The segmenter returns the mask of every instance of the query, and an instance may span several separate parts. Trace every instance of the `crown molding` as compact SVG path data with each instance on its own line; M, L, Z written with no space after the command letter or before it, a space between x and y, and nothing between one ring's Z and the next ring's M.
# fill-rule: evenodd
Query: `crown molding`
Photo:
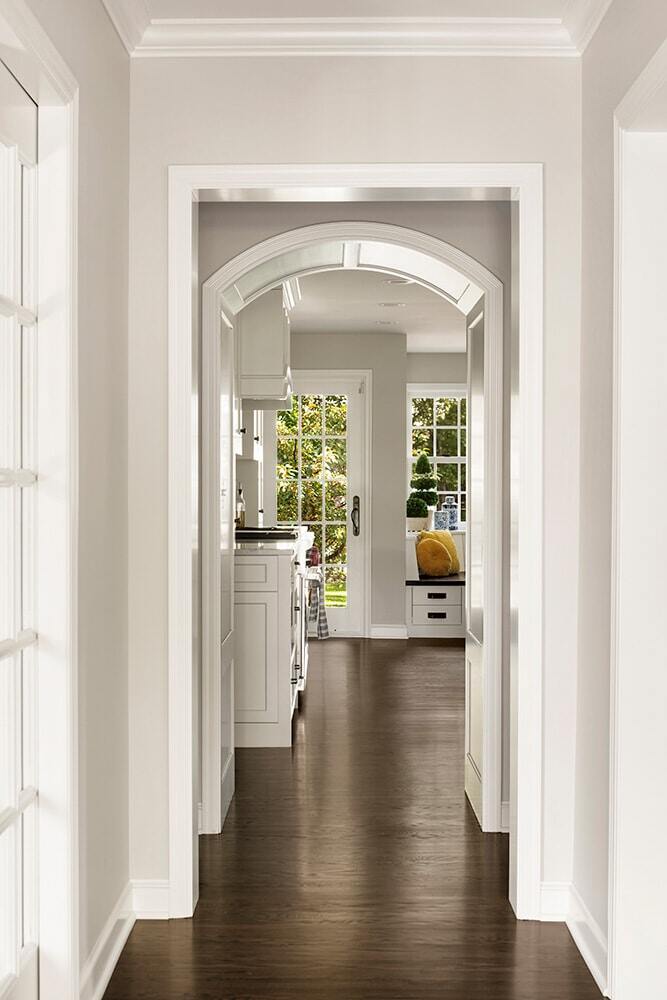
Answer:
M569 0L562 18L454 17L420 17L182 18L150 18L146 0L102 0L112 21L129 54L136 57L388 56L576 56L583 53L613 0Z
M149 22L133 55L146 57L259 56L484 56L573 56L578 54L565 27L559 19L510 18L342 18L325 18L171 19L154 19Z
M593 37L613 0L568 0L563 16L562 21L570 36L572 43L580 55L583 53Z
M145 0L103 0L104 5L115 28L122 42L130 55L136 54L141 45L143 36L150 23L150 18Z

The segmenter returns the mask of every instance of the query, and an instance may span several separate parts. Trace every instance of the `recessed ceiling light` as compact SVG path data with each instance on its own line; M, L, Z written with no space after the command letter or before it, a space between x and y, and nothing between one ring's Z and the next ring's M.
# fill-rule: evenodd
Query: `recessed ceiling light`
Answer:
M381 302L377 305L384 308L397 308L406 307L406 303L402 302Z
M410 284L414 283L413 279L402 277L391 277L383 279L383 284L394 285L403 285Z
M392 325L397 325L399 324L395 321L385 320L376 320L375 325L387 326Z

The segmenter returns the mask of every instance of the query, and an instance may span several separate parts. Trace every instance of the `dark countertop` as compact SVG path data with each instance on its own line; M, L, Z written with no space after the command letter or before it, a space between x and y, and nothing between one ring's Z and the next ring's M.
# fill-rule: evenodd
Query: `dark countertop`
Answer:
M415 579L406 579L405 586L431 586L435 587L452 586L465 586L465 572L460 573L438 578L434 577L426 577Z

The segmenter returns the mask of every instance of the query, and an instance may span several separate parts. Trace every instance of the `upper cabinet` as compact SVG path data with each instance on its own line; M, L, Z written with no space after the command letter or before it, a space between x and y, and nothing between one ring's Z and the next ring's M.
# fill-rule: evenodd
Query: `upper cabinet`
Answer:
M289 316L282 287L267 292L241 310L237 318L238 348L239 392L242 399L283 400L291 393L290 352L290 331Z

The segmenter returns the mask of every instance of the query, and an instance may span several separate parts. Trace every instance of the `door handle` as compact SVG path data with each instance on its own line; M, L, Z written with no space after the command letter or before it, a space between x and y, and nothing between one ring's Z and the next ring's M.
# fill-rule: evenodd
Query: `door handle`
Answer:
M358 495L354 495L352 505L351 518L353 529L353 535L357 537L360 533L360 499Z

